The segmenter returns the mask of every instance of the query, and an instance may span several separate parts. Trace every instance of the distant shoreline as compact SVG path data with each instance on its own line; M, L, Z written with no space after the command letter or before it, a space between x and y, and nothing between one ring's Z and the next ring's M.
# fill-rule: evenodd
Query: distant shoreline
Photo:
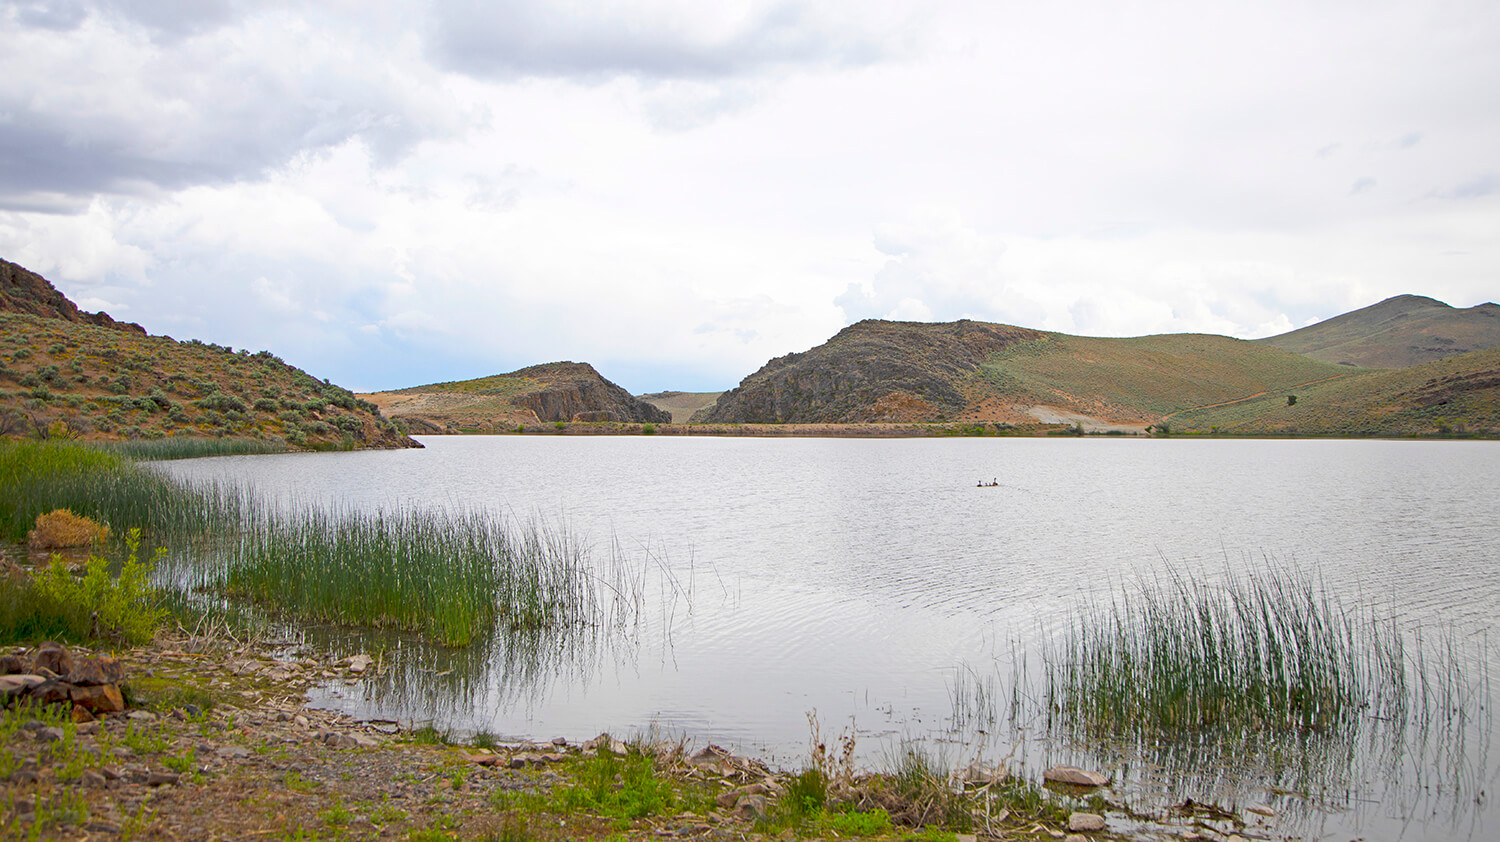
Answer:
M676 424L648 424L629 422L553 422L525 424L509 428L492 427L451 428L447 430L411 430L411 436L459 436L482 435L515 436L627 436L805 438L1070 438L1194 439L1363 440L1438 441L1459 440L1496 441L1498 437L1477 435L1396 436L1392 435L1345 436L1281 434L1173 433L1169 435L1146 431L1146 425L1125 425L1091 429L1062 424L1036 424L1014 425L996 422L878 423Z

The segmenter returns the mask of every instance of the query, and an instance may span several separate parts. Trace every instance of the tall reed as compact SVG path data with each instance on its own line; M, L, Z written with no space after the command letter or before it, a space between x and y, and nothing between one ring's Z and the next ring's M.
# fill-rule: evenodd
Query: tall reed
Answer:
M136 461L160 461L219 456L240 455L261 455L287 452L287 445L283 440L230 437L167 436L159 439L139 439L111 442L103 442L95 445L101 449Z
M261 509L226 552L226 585L230 593L247 596L306 619L420 631L448 645L467 645L477 633L498 621L512 628L532 628L574 622L586 615L592 601L581 553L564 534L535 526L515 529L484 513L455 513L408 508L373 512L307 509L279 515Z
M166 546L171 553L159 573L163 586L194 592L223 590L250 598L280 613L311 620L418 631L449 645L465 645L497 622L505 629L543 629L596 621L601 610L586 552L566 532L539 525L515 525L483 512L458 513L412 508L371 513L309 507L277 508L234 485L185 483L97 448L70 443L21 441L0 444L0 527L6 540L22 541L38 514L62 507L109 525L118 535L140 527L149 546Z
M1063 642L1048 642L1044 656L1048 706L1072 726L1091 731L1200 733L1205 730L1240 733L1268 730L1324 730L1349 725L1362 715L1405 716L1413 697L1408 688L1408 661L1402 635L1393 622L1364 609L1344 605L1309 578L1275 567L1231 578L1219 585L1185 577L1158 581L1078 612ZM1455 687L1457 664L1451 661L1441 682Z
M165 543L185 534L213 531L236 517L243 495L176 482L114 454L76 443L22 440L0 442L0 537L12 541L22 541L38 515L61 507L108 525L121 536L133 527L144 530L148 542Z

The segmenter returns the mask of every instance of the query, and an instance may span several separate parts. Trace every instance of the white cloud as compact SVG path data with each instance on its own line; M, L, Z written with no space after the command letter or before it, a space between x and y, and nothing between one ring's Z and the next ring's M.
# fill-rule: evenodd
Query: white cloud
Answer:
M356 388L469 377L562 357L591 361L635 390L727 387L771 357L817 345L854 318L981 319L1104 336L1194 330L1260 337L1409 291L1468 306L1493 297L1500 204L1493 149L1500 148L1500 89L1472 81L1500 77L1500 20L1463 2L1374 7L1351 5L1076 4L727 2L428 4L95 2L0 4L0 256L46 274L71 295L109 302L153 330L264 349Z

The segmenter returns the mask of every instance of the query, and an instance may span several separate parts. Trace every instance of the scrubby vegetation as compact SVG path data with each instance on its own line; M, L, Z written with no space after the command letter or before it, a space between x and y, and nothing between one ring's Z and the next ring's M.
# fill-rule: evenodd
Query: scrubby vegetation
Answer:
M283 613L306 619L419 631L449 645L463 645L498 622L505 628L523 630L570 626L591 618L594 607L585 553L562 532L508 525L486 514L409 509L391 512L338 512L308 508L285 511L264 504L236 487L184 485L118 455L74 442L0 441L0 527L6 540L22 541L39 516L61 508L82 514L122 535L139 529L151 545L174 551L169 585L190 591L239 594Z
M375 407L337 386L314 378L265 350L257 353L191 340L180 343L170 338L16 313L0 313L0 436L130 442L183 438L228 438L260 442L263 449L393 446L405 442L404 434ZM172 444L160 451L170 455Z

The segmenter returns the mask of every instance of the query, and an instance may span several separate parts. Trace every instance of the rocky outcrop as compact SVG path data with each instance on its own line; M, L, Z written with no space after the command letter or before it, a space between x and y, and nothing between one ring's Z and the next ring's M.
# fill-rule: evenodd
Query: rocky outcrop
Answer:
M626 390L603 377L589 364L568 361L533 366L516 371L508 376L536 381L539 388L517 397L516 403L534 412L538 421L547 422L581 420L611 420L633 422L670 423L671 414L634 397ZM606 419L605 413L614 417Z
M90 313L81 310L43 277L16 264L0 259L0 312L13 312L121 330L145 335L145 329L138 324L117 321L104 312Z
M412 430L424 432L507 432L526 425L578 422L613 423L670 423L672 414L637 398L604 377L587 363L554 362L473 380L439 383L361 396L377 405L387 416L403 420Z
M17 699L29 699L38 704L71 706L74 721L91 721L96 715L121 712L126 708L121 686L124 676L123 666L115 658L107 656L90 656L76 657L69 649L55 642L45 642L31 656L20 652L0 659L0 702L8 704Z
M712 409L693 419L714 423L844 423L945 420L959 414L967 403L959 381L975 372L989 355L1012 344L1041 338L1044 333L1024 328L966 320L937 324L865 320L842 330L825 344L804 352L774 359L722 396Z

